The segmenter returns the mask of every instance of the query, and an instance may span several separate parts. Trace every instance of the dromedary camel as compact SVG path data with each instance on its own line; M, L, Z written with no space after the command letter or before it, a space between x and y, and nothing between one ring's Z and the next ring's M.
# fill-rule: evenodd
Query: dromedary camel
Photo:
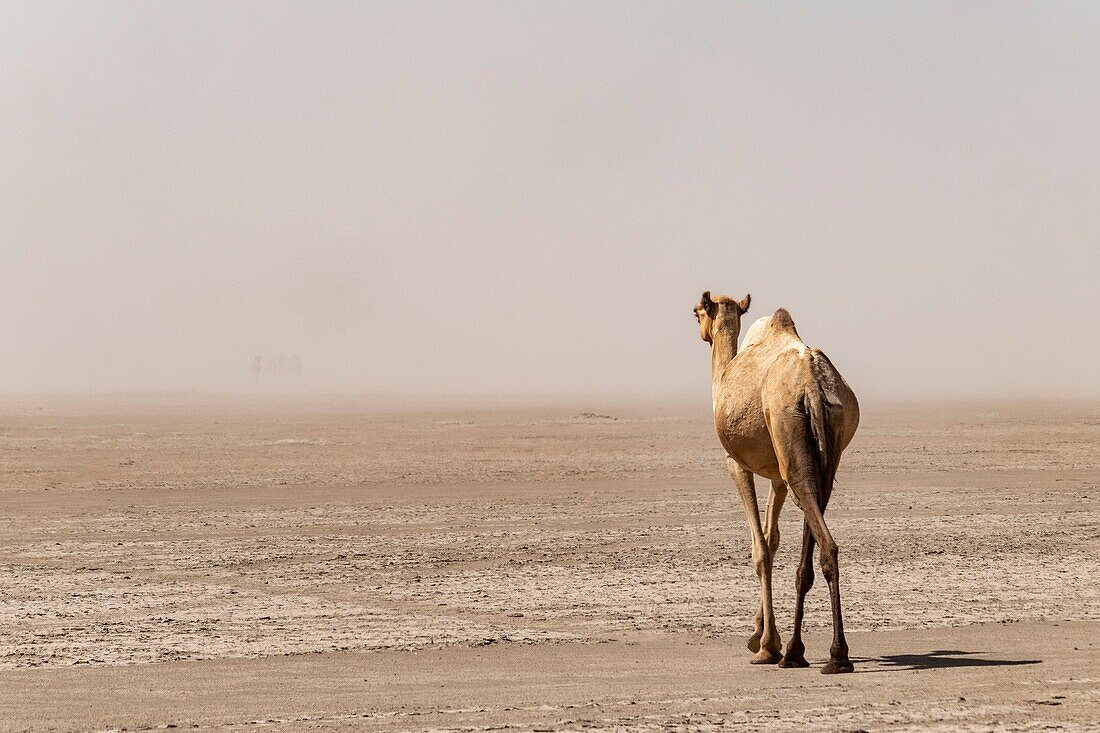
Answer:
M742 498L752 538L752 557L761 588L761 602L756 618L756 631L747 646L756 653L751 663L777 663L782 667L807 667L801 633L805 596L813 584L813 547L820 544L820 564L829 586L834 632L830 658L821 671L826 674L853 671L844 637L839 587L838 548L823 518L832 490L839 459L858 427L859 409L855 395L823 352L807 347L798 334L790 314L782 308L752 324L738 352L741 316L749 309L750 295L739 301L723 296L712 298L708 290L694 309L702 339L712 346L712 393L715 428L727 455L727 466ZM792 637L783 656L772 605L772 561L779 544L778 520L789 487L804 516L802 551L796 577L797 597ZM762 528L755 490L754 473L772 480L765 520Z

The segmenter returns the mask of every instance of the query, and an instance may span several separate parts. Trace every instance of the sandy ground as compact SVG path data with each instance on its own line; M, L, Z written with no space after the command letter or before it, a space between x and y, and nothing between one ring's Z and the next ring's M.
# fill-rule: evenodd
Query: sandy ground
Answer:
M742 510L734 495L705 410L590 405L399 412L352 401L251 397L220 401L182 396L153 399L4 398L0 415L0 730L194 728L441 730L1100 730L1100 405L916 405L866 409L861 430L845 457L828 520L840 544L846 618L857 675L823 676L815 672L827 655L828 599L820 578L808 603L809 671L753 667L744 648L758 597ZM776 584L777 617L788 637L801 515L792 504L785 513Z

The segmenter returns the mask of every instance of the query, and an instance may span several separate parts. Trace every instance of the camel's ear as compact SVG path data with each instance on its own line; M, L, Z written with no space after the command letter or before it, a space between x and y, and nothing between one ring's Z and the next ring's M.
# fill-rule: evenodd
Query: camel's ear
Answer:
M703 308L709 313L713 313L714 305L712 300L710 291L705 291L702 295L700 303Z
M738 305L742 313L747 312L749 308L751 301L751 294L747 294L741 301L739 301Z

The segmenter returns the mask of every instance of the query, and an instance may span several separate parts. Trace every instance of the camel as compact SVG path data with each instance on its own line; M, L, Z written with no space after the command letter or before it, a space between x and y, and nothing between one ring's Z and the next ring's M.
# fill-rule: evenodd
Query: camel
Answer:
M755 620L756 630L748 643L754 665L777 663L781 667L808 667L801 632L805 596L814 583L813 552L815 543L820 546L820 565L829 587L834 632L830 658L821 671L827 674L853 671L843 630L839 580L838 549L823 516L830 497L841 454L851 441L858 426L859 408L855 395L823 352L805 346L790 315L784 308L751 324L738 351L741 318L751 303L750 295L739 301L723 296L712 298L708 290L694 309L701 338L712 346L712 400L716 433L727 454L727 467L743 501L751 535L753 564L760 583L761 601ZM804 515L801 557L796 574L796 603L793 634L783 655L772 606L772 562L779 545L779 517L789 489ZM755 489L755 474L771 480L771 488L762 528Z

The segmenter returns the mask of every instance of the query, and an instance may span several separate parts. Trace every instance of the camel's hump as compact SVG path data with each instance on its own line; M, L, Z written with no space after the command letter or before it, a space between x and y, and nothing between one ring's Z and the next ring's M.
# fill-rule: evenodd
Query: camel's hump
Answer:
M772 315L759 318L747 330L740 349L743 350L756 343L778 339L785 341L793 339L796 343L801 344L801 340L795 328L794 322L789 312L785 308L780 308Z
M781 331L788 331L793 332L797 335L793 319L788 311L784 308L778 308L771 317L771 324L774 329Z

